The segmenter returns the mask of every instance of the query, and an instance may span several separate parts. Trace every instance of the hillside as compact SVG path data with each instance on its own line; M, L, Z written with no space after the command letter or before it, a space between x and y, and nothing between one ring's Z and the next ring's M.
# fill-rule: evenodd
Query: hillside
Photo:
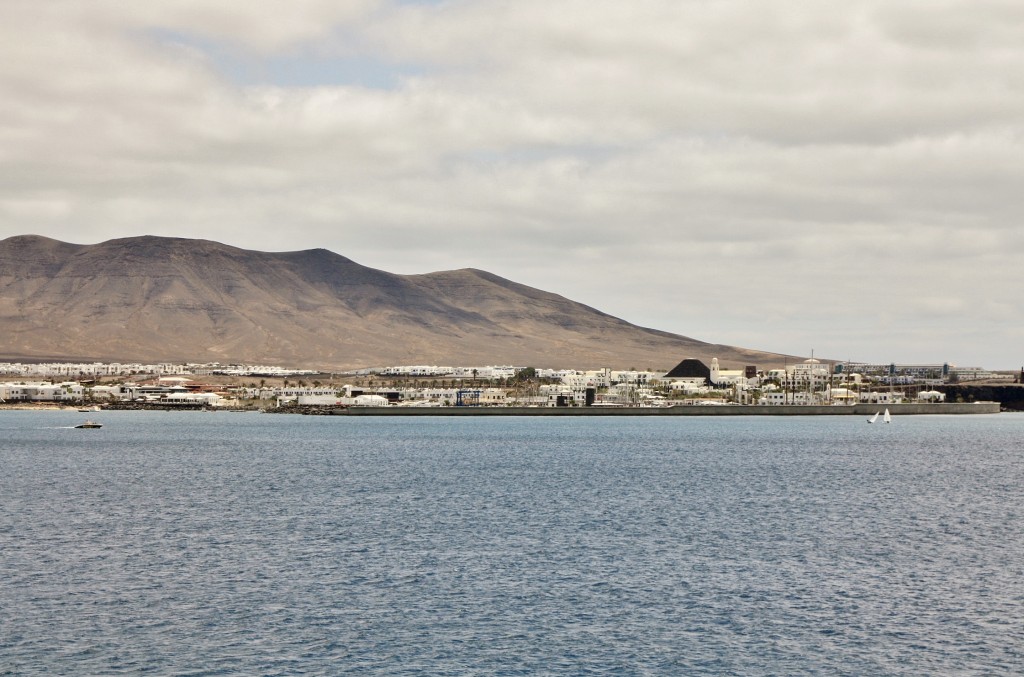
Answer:
M75 245L37 236L16 236L0 242L0 359L76 359L268 363L333 368L410 364L507 364L555 367L669 368L685 357L718 358L725 365L781 363L784 356L705 342L637 326L560 296L512 282L483 271L467 269L418 275L397 275L366 267L324 249L279 253L251 251L208 241L146 236L112 240L94 245Z

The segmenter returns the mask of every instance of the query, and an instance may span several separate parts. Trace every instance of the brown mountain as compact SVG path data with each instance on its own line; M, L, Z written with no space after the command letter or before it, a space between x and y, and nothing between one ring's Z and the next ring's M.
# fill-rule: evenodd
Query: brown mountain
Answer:
M324 249L279 253L249 251L209 241L147 236L112 240L94 245L75 245L37 236L17 236L0 241L0 359L87 359L137 361L243 362L339 368L404 364L484 365L499 364L545 367L669 368L685 357L718 358L725 365L782 363L781 355L701 342L687 337L639 327L563 297L506 280L483 271L467 269L419 275L397 275L365 267Z

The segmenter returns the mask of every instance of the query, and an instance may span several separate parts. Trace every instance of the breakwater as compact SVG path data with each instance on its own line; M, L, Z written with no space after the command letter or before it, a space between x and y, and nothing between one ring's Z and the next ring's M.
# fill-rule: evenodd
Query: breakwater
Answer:
M403 407L399 406L377 407L353 407L331 410L331 414L346 416L815 416L856 415L868 417L886 408L895 416L910 415L949 415L994 414L1000 411L999 402L977 402L973 403L909 403L905 404L836 406L818 405L681 405L666 407Z
M156 401L152 402L134 401L128 401L126 402L113 402L102 405L102 409L111 411L118 410L141 411L145 410L170 411L197 411L210 409L209 405L192 402L178 402Z

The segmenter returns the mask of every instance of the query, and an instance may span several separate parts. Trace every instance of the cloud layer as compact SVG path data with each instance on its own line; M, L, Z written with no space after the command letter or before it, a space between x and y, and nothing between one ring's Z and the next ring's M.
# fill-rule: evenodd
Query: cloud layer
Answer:
M1015 289L1024 236L1018 222L1024 182L1024 4L998 1L761 3L745 0L604 2L599 0L410 2L303 0L273 8L230 0L182 2L16 2L6 4L0 80L0 237L31 232L82 243L138 234L202 237L248 248L279 250L325 247L365 264L404 273L473 266L571 297L637 323L716 342L838 358L1019 368L1024 330Z

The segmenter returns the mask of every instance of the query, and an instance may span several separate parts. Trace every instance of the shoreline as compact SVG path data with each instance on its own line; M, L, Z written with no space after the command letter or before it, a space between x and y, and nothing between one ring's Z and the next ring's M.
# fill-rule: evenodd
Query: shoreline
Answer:
M999 402L975 402L971 403L907 403L882 405L862 404L845 406L825 405L675 405L664 407L538 407L480 406L476 407L358 406L343 408L310 405L267 409L214 407L206 408L192 404L148 403L144 405L123 403L103 407L97 412L78 412L80 407L45 403L0 403L0 410L37 411L60 411L80 413L100 413L112 411L170 411L239 412L308 415L403 417L430 416L595 416L599 417L648 416L870 416L887 408L893 416L920 415L975 415L1000 413L1002 408Z
M848 415L868 417L887 408L893 416L914 415L972 415L1001 413L999 402L978 402L974 403L914 403L879 405L860 404L849 406L815 405L677 405L666 407L423 407L353 407L329 410L331 415L346 416L817 416Z

